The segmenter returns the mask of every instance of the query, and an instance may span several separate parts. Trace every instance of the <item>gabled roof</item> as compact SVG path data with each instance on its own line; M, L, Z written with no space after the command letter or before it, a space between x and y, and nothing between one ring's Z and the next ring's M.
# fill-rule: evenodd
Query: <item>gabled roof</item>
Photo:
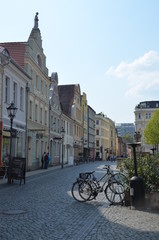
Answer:
M8 42L4 43L0 43L0 46L2 46L6 48L9 52L12 59L19 65L24 69L24 57L25 55L27 42Z
M58 89L59 97L61 105L61 110L62 108L63 113L70 117L71 117L72 113L72 107L74 99L74 89L75 85L58 85Z

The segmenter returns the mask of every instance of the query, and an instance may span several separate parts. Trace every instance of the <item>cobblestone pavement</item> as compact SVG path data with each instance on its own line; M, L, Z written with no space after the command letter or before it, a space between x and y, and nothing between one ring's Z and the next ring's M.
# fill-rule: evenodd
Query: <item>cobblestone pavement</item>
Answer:
M128 207L118 206L110 206L103 193L98 196L97 199L86 203L81 203L77 202L72 198L70 190L73 183L80 172L87 171L96 170L98 175L100 175L103 162L96 162L94 163L82 164L78 166L74 166L61 169L57 169L51 168L47 170L44 170L27 173L26 184L20 186L18 181L10 185L6 184L0 184L0 240L100 240L113 239L122 240L126 239L137 240L159 240L159 213L146 210L142 211L136 210L132 210Z

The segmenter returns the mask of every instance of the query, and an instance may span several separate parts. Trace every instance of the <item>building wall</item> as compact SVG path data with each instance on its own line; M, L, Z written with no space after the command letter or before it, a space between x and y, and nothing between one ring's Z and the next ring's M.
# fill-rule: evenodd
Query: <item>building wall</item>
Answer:
M148 122L151 118L155 110L159 108L159 101L146 101L144 102L140 102L135 108L134 115L135 113L135 130L136 132L140 132L141 136L141 148L142 152L153 152L150 150L152 147L152 145L148 144L146 144L144 137L144 130L146 127Z
M29 76L28 76L21 70L16 65L12 60L9 65L6 68L4 76L3 95L3 143L2 160L7 159L7 157L10 153L9 148L10 150L10 132L7 132L7 130L10 130L10 120L8 116L7 109L12 101L15 105L18 108L16 114L15 118L13 120L13 128L16 130L17 134L16 138L12 138L12 157L26 157L26 86L29 80Z
M135 129L135 125L132 123L116 123L116 127L118 135L119 136L121 137L127 135L127 134L131 135L132 139L134 138Z
M88 108L88 142L89 156L90 160L94 160L95 158L95 117L96 113L89 105Z
M83 135L82 139L83 151L83 157L88 158L89 155L88 150L88 111L87 100L87 96L84 92L82 96L81 94L81 108L83 127Z
M61 116L65 131L64 142L63 141L64 147L64 164L66 164L73 165L74 163L74 143L73 134L74 136L73 129L74 129L73 126L74 126L73 119L70 118L64 114L61 115L63 116Z
M62 144L61 140L53 140L56 139L61 138L61 128L62 130L61 116L62 112L59 99L58 86L58 77L57 73L52 73L51 78L51 83L50 88L52 85L53 90L51 95L50 98L50 147L51 165L57 165L61 164L61 144Z
M97 160L99 158L105 160L107 159L107 151L110 147L109 138L109 122L108 118L103 115L105 114L100 113L95 115L96 123L95 129L96 131L96 138L95 136L96 142L96 156Z
M83 154L83 139L82 141L83 135L83 125L82 116L81 99L81 94L80 85L78 84L74 86L74 99L72 113L72 117L74 121L74 158L76 161L79 157L79 156Z
M28 161L28 170L39 168L41 164L41 157L44 151L47 152L49 151L49 91L50 81L48 77L48 71L46 67L46 58L43 52L40 30L33 28L29 37L25 55L25 69L32 79L28 87L29 91L28 92L28 114L27 125L28 129L27 133L28 157L27 155Z

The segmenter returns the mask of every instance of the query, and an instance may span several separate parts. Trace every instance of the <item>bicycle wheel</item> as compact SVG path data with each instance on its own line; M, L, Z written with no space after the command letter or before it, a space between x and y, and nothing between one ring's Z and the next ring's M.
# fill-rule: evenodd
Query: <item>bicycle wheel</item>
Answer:
M129 178L128 180L127 175L126 177L123 173L119 172L114 174L113 174L110 179L116 182L122 183L121 184L125 187L123 188L127 188L129 185Z
M76 201L83 202L88 201L91 196L92 190L90 184L88 182L81 180L81 181L79 180L74 183L73 184L71 191L73 197Z
M118 182L110 182L105 189L105 195L108 200L111 204L119 204L123 203L124 197L124 188L122 184Z

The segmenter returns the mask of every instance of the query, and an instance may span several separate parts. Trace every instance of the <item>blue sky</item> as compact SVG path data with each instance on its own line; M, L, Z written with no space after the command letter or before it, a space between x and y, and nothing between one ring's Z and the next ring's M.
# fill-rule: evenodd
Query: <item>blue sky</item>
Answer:
M137 104L142 101L153 100L159 100L159 16L159 0L44 0L30 0L26 1L22 0L0 1L1 10L0 19L0 42L19 41L27 41L34 23L35 12L39 12L39 26L42 36L44 52L46 56L46 64L49 70L49 75L53 72L58 72L59 80L59 84L80 84L81 88L81 93L86 92L88 103L97 113L102 112L117 123L134 122L134 109Z

